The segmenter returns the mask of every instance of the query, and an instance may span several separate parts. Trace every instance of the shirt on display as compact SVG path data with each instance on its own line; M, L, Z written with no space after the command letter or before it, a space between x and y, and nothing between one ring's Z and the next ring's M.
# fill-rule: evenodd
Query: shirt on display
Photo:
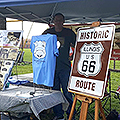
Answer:
M32 37L30 47L32 54L32 59L33 75L33 83L39 84L51 87L53 86L54 76L55 69L56 63L56 58L59 54L59 52L57 48L57 37L56 35L48 34L44 34L46 35L34 36Z

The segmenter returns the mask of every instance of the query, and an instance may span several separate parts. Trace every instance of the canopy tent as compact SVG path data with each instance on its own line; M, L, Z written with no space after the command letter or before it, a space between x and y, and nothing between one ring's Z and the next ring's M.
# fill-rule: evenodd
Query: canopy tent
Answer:
M82 23L98 21L98 20L104 22L120 22L120 0L1 0L0 3L0 17L5 17L13 18L25 21L39 22L43 23L47 23L47 24L51 23L53 15L58 12L60 12L64 14L66 19L66 23Z

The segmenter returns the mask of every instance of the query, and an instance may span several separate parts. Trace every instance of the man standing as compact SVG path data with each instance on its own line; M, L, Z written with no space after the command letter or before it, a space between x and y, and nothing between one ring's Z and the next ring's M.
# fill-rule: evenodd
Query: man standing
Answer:
M73 93L68 92L67 88L70 74L71 66L71 61L70 63L71 58L69 56L70 45L72 47L74 47L76 39L76 35L75 34L71 29L65 28L64 29L63 25L65 21L64 15L60 13L57 13L53 18L54 27L49 29L45 30L43 34L47 34L48 33L57 35L58 44L59 48L59 56L57 57L56 64L55 75L54 80L54 84L53 89L56 90L61 90L61 85L62 87L63 93L69 103L69 106L67 111L66 112L67 116L69 117L69 116L71 109L73 101L72 94ZM59 104L53 108L53 110L56 116L54 120L64 120L64 112L62 108L62 104Z

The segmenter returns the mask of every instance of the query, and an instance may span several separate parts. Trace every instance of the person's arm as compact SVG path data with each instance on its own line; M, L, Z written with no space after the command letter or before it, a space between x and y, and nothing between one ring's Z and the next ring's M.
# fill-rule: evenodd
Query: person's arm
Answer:
M48 29L46 30L41 34L43 35L48 33Z
M70 47L75 48L76 39L76 35L72 30L71 39L72 37ZM73 53L70 57L69 55L69 60L72 61L73 59L74 54L74 50L73 49Z

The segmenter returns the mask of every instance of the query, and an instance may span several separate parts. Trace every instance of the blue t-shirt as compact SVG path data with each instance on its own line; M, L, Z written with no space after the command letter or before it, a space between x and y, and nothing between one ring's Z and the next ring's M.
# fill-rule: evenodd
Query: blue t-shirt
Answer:
M54 75L56 63L56 56L60 55L59 54L59 52L57 48L57 37L56 35L46 34L45 35L35 36L32 37L30 47L32 54L32 59L33 75L33 83L40 84L47 86L53 87Z

